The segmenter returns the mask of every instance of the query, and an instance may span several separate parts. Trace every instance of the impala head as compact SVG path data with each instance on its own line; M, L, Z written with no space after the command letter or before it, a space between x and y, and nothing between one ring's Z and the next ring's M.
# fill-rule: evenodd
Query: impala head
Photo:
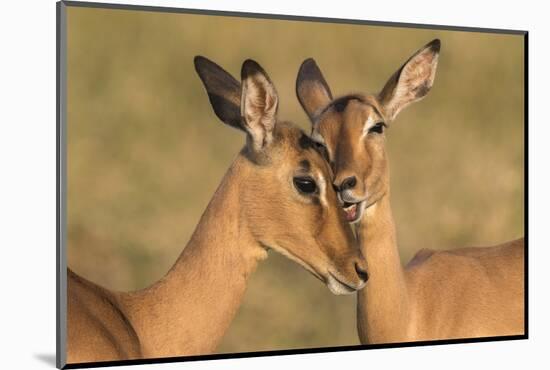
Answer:
M379 94L355 94L333 99L330 89L321 72L313 59L306 59L300 68L297 79L296 90L299 101L312 122L312 138L325 154L334 172L334 186L343 205L348 222L354 223L360 220L366 208L374 204L389 191L389 174L388 163L385 151L385 130L404 107L423 98L430 90L434 81L440 47L440 42L437 38L418 51L410 58L390 78Z
M357 246L333 188L331 169L318 151L312 140L297 127L287 122L277 121L277 111L279 99L275 88L267 74L256 62L248 60L243 63L240 83L219 66L203 57L195 57L195 67L206 89L214 111L221 121L246 133L246 144L240 155L244 165L238 168L242 190L239 201L242 206L242 213L232 217L241 217L254 238L262 247L274 249L300 264L328 285L329 289L336 294L351 293L365 285L367 279L366 264Z

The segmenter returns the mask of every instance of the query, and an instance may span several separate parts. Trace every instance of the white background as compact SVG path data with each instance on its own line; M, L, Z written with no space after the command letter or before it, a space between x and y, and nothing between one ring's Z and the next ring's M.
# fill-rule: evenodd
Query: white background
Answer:
M1 15L0 142L0 287L0 359L2 368L53 368L55 349L55 69L55 4L54 0L18 1L3 2ZM549 205L548 145L550 121L547 116L549 76L549 17L543 1L488 2L464 0L450 2L413 0L396 2L388 1L282 1L176 1L128 0L124 3L180 7L328 17L529 30L529 125L529 173L530 301L530 340L524 341L453 345L429 347L228 360L141 366L133 369L204 369L257 368L278 369L282 367L341 368L348 366L365 368L398 367L437 369L500 368L540 368L548 365L549 332L548 269L548 244L546 212Z

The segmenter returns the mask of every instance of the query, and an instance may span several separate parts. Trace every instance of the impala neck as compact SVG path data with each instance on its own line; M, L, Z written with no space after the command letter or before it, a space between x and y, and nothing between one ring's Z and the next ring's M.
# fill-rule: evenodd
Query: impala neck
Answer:
M369 276L369 280L366 287L358 293L358 331L362 343L375 343L401 341L405 339L407 328L409 304L403 268L401 264L396 241L395 225L393 220L388 192L376 203L367 209L357 228L357 232L361 250L367 261Z
M164 278L150 287L130 294L127 298L130 319L141 340L143 355L160 356L167 356L201 354L212 352L221 339L236 313L245 292L247 278L257 265L258 261L266 257L266 252L253 239L246 224L246 220L240 216L242 210L238 201L241 189L239 185L250 170L249 166L243 158L239 157L225 176L209 204L186 247L174 265Z

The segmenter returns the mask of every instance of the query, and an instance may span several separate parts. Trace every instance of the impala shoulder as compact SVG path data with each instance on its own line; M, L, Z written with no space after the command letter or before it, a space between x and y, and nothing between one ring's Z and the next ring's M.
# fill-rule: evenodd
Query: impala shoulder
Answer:
M483 265L478 258L465 254L458 254L452 251L440 250L423 249L418 252L408 264L407 269L410 274L426 277L431 277L441 278L442 275L447 278L457 278L461 276L466 279L468 275L476 274L477 276L484 271Z
M141 346L139 338L132 324L120 305L118 293L112 292L80 276L68 269L67 273L68 277L68 330L69 342L72 343L71 362L85 362L112 359L128 359L141 357ZM85 331L89 335L83 336L78 334ZM95 351L90 351L95 345ZM103 348L99 352L98 348Z
M408 268L411 268L421 264L430 258L435 252L434 250L426 248L422 248L424 249L419 250L409 262L407 265Z

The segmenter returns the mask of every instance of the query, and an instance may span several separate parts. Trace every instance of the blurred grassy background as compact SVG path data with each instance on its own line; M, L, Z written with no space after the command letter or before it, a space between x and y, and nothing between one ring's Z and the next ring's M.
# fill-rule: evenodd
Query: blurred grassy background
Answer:
M392 200L403 261L408 261L419 247L444 248L467 245L488 245L523 236L524 201L523 38L519 36L239 18L68 7L68 264L79 274L111 289L130 290L145 287L164 275L181 252L218 183L243 144L245 135L218 122L192 65L196 54L207 56L238 77L242 60L253 57L266 69L277 86L280 97L280 118L292 120L308 131L309 125L296 99L293 87L299 65L307 57L315 57L336 96L353 91L378 91L393 72L416 50L437 36L443 44L435 85L426 99L404 111L388 133L388 148L392 173ZM355 326L355 297L334 297L328 290L299 266L273 253L252 276L243 305L218 351L227 352L358 344Z

